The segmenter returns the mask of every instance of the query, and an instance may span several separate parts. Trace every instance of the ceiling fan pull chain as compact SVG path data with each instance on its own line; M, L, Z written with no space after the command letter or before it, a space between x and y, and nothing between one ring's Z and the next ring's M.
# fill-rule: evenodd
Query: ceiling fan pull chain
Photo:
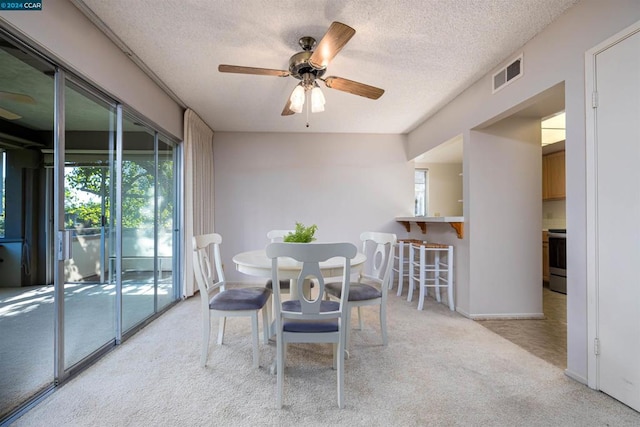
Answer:
M310 91L306 90L305 89L305 93L306 101L305 99L306 109L306 119L307 119L306 123L306 127L309 128L309 117L310 101L309 97Z

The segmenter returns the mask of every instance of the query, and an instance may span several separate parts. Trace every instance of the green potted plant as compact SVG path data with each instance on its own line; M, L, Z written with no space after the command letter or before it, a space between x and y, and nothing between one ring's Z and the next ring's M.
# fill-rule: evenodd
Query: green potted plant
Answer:
M317 225L314 224L306 228L303 223L296 222L296 226L295 231L288 234L283 238L283 242L296 243L309 243L315 240L314 235L317 229Z

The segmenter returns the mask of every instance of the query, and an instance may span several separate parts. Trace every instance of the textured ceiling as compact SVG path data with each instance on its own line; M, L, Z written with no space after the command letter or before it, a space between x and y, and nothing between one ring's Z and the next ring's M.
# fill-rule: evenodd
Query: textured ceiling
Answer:
M198 1L192 0L73 0L81 9L88 8L189 107L194 109L215 131L283 132L308 132L407 133L488 72L506 59L578 0L318 0L297 1L235 0ZM383 88L386 93L377 101L322 87L326 100L326 112L310 114L310 128L305 128L306 113L282 118L280 114L298 79L219 73L216 69L220 63L287 70L290 56L299 51L298 38L309 35L320 40L332 21L340 21L354 28L357 33L329 65L326 76L334 75Z

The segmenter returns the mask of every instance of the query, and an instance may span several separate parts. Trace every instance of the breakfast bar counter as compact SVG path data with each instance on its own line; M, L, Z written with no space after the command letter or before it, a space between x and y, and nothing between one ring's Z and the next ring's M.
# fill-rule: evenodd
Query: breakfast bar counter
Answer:
M410 224L415 223L419 226L423 234L426 234L427 230L427 224L432 223L448 223L456 232L459 239L464 238L464 217L460 216L452 216L424 217L415 216L413 217L396 217L395 220L405 226L407 232L410 232Z

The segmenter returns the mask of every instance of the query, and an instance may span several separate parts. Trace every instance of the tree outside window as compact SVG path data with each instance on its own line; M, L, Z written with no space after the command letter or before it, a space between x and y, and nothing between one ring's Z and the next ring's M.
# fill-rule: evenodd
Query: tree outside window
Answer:
M66 228L74 228L81 233L95 233L102 225L103 208L102 203L104 199L104 224L109 224L110 207L111 201L109 196L110 180L109 168L106 162L96 162L96 165L67 167L65 173L65 191L66 211L65 224ZM154 208L153 204L154 190L155 165L154 160L124 161L122 174L123 198L122 214L123 228L139 228L145 224L154 223ZM170 229L173 219L173 211L172 200L158 198L158 220L161 228L167 224ZM173 161L159 162L158 173L158 185L162 188L171 188L173 180Z

